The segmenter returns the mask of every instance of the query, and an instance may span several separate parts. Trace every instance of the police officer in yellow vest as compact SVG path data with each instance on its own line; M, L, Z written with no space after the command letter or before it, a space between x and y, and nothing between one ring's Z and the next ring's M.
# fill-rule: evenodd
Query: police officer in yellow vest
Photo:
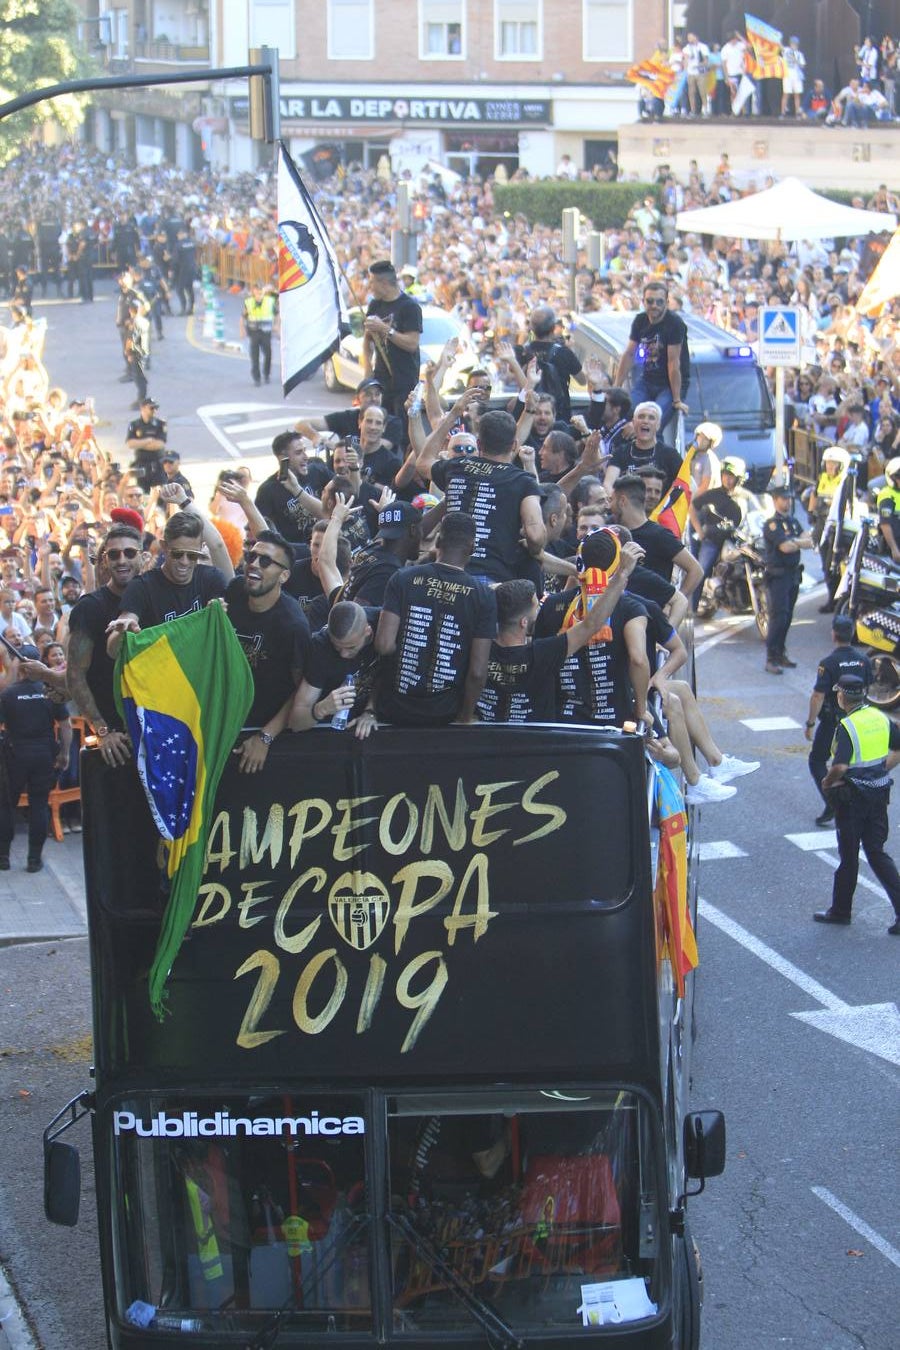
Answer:
M890 554L894 561L900 565L900 457L894 457L885 464L885 486L880 489L876 498L876 507L879 519L879 527Z
M888 807L891 785L890 770L900 762L900 728L876 708L866 703L866 686L861 676L846 674L837 679L834 689L842 715L835 735L832 764L821 785L834 805L840 863L835 873L831 907L813 914L816 922L835 925L850 925L853 896L857 882L860 845L864 850L868 862L892 903L896 919L887 932L900 937L900 874L884 847L888 837Z
M272 335L275 324L276 310L276 297L259 282L255 282L252 286L250 295L245 299L241 316L240 336L249 338L251 373L254 385L259 386L261 382L260 358L262 357L262 377L266 383L270 382L272 351Z

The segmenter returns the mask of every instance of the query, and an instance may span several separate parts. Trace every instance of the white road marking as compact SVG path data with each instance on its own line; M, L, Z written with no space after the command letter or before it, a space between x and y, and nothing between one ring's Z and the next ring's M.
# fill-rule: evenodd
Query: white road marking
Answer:
M235 425L234 430L241 433L263 429L272 427L285 426L285 422L290 420L285 416L275 418L261 419L243 422Z
M857 880L857 886L860 886L884 898L886 894L883 887L879 884L870 880L862 875L858 875ZM839 865L840 859L825 851L816 851L816 856L828 864L834 871ZM835 847L836 845L836 835L835 837Z
M265 448L271 448L273 438L271 436L267 437L244 440L242 435L235 434L233 440L236 447L242 452L254 449ZM284 423L280 423L285 430L290 430L290 424L285 428Z
M814 852L824 849L837 847L837 837L835 832L822 829L814 832L807 832L795 834L786 834L785 838L803 851Z
M821 1005L824 1010L790 1014L796 1019L854 1046L900 1066L900 1015L895 1004L887 1003L855 1007L851 1006L702 898L698 907L699 914L796 986Z
M811 1187L812 1193L824 1203L862 1237L896 1267L900 1270L900 1251L873 1229L862 1219L846 1206L825 1187Z
M742 725L755 732L770 732L800 729L800 723L790 717L770 717L768 718L754 718L740 719Z
M746 852L727 840L706 842L699 844L698 853L699 861L704 862L724 859L744 857L749 856Z

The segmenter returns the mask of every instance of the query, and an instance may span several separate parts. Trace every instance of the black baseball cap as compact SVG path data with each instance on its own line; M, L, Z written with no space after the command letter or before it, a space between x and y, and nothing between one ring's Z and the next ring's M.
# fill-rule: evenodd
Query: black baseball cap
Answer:
M149 406L157 409L159 406L158 402L154 399L148 396L140 400L140 406Z
M383 392L383 384L376 378L371 376L363 379L357 386L357 395L367 389L376 388Z
M835 616L832 623L832 630L837 638L844 640L849 640L854 636L855 628L854 620L848 615L844 614L840 614Z
M400 501L396 501L389 506L380 511L377 518L378 524L378 535L383 538L390 539L403 537L411 526L421 522L422 514L419 510L408 503Z
M833 687L833 692L841 691L850 694L855 694L860 695L864 694L867 687L865 681L861 676L850 674L845 674L840 676Z
M165 463L166 461L175 462L180 462L180 456L179 452L172 450L165 450L161 456L161 462Z

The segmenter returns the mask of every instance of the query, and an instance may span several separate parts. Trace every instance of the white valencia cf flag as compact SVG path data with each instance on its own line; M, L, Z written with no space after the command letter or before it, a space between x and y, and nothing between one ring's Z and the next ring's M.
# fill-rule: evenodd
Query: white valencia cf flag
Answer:
M349 317L340 293L338 261L323 222L285 146L279 145L277 191L279 307L280 311L282 384L285 396L300 382L310 377L337 348L342 337L350 332Z

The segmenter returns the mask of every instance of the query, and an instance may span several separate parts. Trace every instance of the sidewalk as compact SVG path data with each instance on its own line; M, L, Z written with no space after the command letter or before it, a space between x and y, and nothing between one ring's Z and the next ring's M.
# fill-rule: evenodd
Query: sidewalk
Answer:
M81 834L66 834L60 844L50 837L43 850L44 869L38 874L27 874L25 868L27 846L24 829L20 826L11 850L11 869L0 873L0 947L14 943L52 940L86 934L86 921Z

